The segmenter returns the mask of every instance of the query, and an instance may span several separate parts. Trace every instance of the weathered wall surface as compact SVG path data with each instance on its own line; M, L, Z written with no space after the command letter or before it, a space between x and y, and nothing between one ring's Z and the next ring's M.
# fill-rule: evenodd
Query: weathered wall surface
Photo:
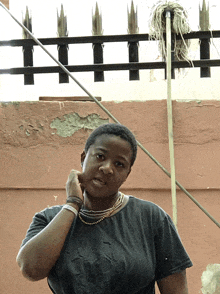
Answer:
M2 0L1 2L9 9L9 0Z
M35 283L29 282L22 277L15 262L15 258L22 240L35 212L43 209L48 205L63 204L65 200L65 184L71 168L80 169L80 154L83 149L85 141L91 131L100 124L110 121L105 113L93 102L44 102L26 103L17 103L1 104L0 111L0 150L1 162L0 195L2 219L2 278L1 285L2 293L16 294L21 293L50 293L45 281ZM173 101L176 179L219 221L220 191L219 163L220 159L220 101L186 102L179 102ZM216 245L220 243L219 229L182 191L178 191L178 229L183 242L195 266L188 270L188 277L190 293L200 293L201 285L201 276L207 265L219 262L219 250ZM121 123L129 127L144 146L163 166L169 170L169 155L167 129L167 122L166 101L147 101L143 102L124 102L120 103L108 102L102 102ZM170 192L170 179L139 149L137 161L129 178L123 187L123 192L155 202L172 215L172 208Z

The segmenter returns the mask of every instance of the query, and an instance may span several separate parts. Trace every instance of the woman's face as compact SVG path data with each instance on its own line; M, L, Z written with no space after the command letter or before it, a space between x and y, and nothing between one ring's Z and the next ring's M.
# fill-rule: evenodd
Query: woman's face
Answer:
M109 197L115 195L122 184L127 178L131 170L131 166L132 150L130 144L126 141L117 136L113 135L108 135L104 134L96 138L95 142L90 147L87 153L83 152L81 156L82 165L82 169L85 181L84 185L86 193L93 197Z

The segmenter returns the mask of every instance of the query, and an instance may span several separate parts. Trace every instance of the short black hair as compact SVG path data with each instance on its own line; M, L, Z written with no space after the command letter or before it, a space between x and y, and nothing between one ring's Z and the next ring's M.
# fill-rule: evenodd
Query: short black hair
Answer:
M135 138L132 132L126 127L124 125L112 123L108 123L100 126L93 131L88 138L85 145L85 150L86 154L87 152L92 144L93 145L97 137L98 137L104 134L109 135L114 135L119 137L123 139L129 143L131 147L132 152L131 165L131 167L134 163L137 155L137 143Z

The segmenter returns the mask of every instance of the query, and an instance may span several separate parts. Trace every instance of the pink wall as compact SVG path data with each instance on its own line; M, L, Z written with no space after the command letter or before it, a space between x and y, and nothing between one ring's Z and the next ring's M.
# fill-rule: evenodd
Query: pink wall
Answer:
M31 103L23 102L21 103L1 104L0 111L0 144L1 167L0 188L2 216L2 266L1 285L2 293L19 294L51 293L44 281L32 283L23 278L15 261L20 244L35 212L43 209L48 205L63 204L65 200L65 185L69 172L72 168L80 169L80 153L83 149L85 141L92 129L99 123L109 118L94 102L35 102ZM219 165L220 159L220 114L220 101L188 102L175 102L173 104L176 178L219 222L220 188ZM217 249L220 239L219 229L183 192L178 190L178 229L183 242L194 264L192 268L188 270L188 280L190 293L201 293L201 275L209 263L219 263L219 249ZM102 102L116 117L119 121L129 127L144 146L163 166L169 170L169 155L167 131L167 122L166 101L148 101L144 102ZM170 192L170 179L139 149L137 161L129 178L123 187L123 192L157 203L172 216L172 208ZM79 130L71 135L72 125ZM88 129L81 129L84 124ZM57 124L57 129L51 128Z
M1 1L8 9L9 7L9 0L3 0Z

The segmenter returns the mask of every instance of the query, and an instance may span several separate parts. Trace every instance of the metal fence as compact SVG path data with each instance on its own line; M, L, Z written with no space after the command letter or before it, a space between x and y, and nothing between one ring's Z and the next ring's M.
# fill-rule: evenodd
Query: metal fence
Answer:
M139 80L139 70L156 69L162 69L166 70L166 61L148 62L139 62L139 47L142 41L154 42L155 41L150 39L148 34L128 34L126 35L87 36L78 37L43 38L38 40L45 46L53 45L57 45L58 57L59 61L71 72L94 72L94 82L104 81L104 71L112 71L129 70L129 80ZM33 66L34 54L33 46L38 46L33 39L16 39L18 40L0 41L0 46L22 47L23 53L23 67L0 69L0 74L10 74L15 75L20 74L24 75L24 85L34 84L34 74L59 73L59 83L68 83L69 80L67 74L63 72L59 66L45 66L37 67ZM200 39L200 60L192 60L192 64L186 61L172 61L172 78L174 78L174 69L179 68L200 67L200 77L211 77L210 67L220 66L220 59L210 59L210 38L220 38L220 31L196 31L183 35L184 39ZM107 64L103 63L104 49L104 44L110 42L126 42L128 45L128 52L129 59L127 63ZM68 65L68 57L69 53L68 45L73 44L88 44L88 43L92 44L91 49L93 52L93 64L83 65ZM177 40L181 38L181 36L174 36Z

